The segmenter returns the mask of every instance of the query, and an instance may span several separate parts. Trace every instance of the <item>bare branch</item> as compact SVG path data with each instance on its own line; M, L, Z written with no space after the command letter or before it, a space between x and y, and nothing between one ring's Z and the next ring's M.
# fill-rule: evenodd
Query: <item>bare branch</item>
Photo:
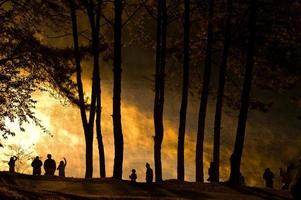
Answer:
M146 5L146 1L148 0L141 0L141 3L151 17L156 21L158 20L156 16L153 14L152 10L148 9L150 8Z
M137 13L142 7L142 4L140 4L133 12L129 17L128 15L128 17L122 25L122 27L126 25Z

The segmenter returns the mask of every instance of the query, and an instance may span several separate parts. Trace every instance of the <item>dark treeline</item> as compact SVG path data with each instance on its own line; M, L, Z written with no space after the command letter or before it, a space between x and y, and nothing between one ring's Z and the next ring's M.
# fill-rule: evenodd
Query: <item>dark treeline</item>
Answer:
M100 177L106 177L105 156L101 127L101 78L100 69L103 62L112 63L113 75L113 129L115 153L113 172L113 178L122 179L123 157L123 138L121 108L122 70L122 46L130 39L123 37L124 29L134 31L137 36L136 40L148 46L154 46L155 59L154 104L154 158L155 180L159 183L162 179L161 145L164 139L164 114L165 81L168 76L182 81L181 103L179 107L177 178L183 181L185 176L184 157L186 116L189 96L189 91L200 94L199 119L194 119L197 123L195 165L197 182L204 182L204 164L203 160L206 114L209 95L213 95L216 100L214 130L208 130L214 134L213 155L213 182L219 182L221 125L224 104L233 109L239 110L236 138L230 164L231 172L229 182L239 185L248 112L249 108L257 109L266 113L272 104L251 96L251 87L258 87L276 91L293 88L298 79L294 79L288 83L287 78L296 75L300 75L300 70L294 66L301 63L298 58L291 56L300 54L300 35L291 40L285 37L297 21L297 16L300 6L293 0L281 4L297 15L291 18L283 9L278 11L273 0L258 2L254 0L243 1L237 0L217 1L211 0L201 1L179 0L135 1L116 0L112 1L100 0L70 0L66 1L54 0L6 1L0 0L1 34L10 41L17 37L18 44L1 42L0 50L1 83L21 90L25 88L31 92L39 89L38 85L45 82L50 83L56 92L79 107L86 145L86 178L91 178L93 173L93 147L94 131L96 130L99 157ZM73 43L72 48L60 49L43 46L35 36L39 28L31 30L25 28L34 23L44 27L45 25L64 33L64 27L70 27ZM91 65L92 73L91 97L87 101L82 80L82 60L90 56L93 60ZM20 93L20 97L27 103L19 108L27 116L41 126L32 112L35 103L31 96ZM17 72L19 68L24 68L34 77L28 77L32 82L20 80L20 85L12 84L10 75ZM86 17L89 28L88 42L83 42L79 17ZM40 72L45 79L40 80L28 69L35 63L46 68ZM212 68L218 68L218 84L216 92L211 92L212 78ZM274 47L276 42L278 47L273 49L274 54L280 55L285 51L289 52L289 57L284 58L277 63L273 63L274 55L270 55L270 50ZM176 55L178 63L171 73L166 73L169 59ZM15 96L8 94L0 99L1 107L7 108L7 102ZM26 14L34 19L32 22L24 19L17 22L13 18L21 14ZM286 28L280 28L283 22L276 17L279 13L288 20ZM149 29L155 30L150 41L146 41L143 34L151 31ZM195 79L196 75L191 73L193 68L198 68L202 73L201 78ZM0 130L12 135L0 118ZM14 118L22 116L15 112L8 111ZM71 82L71 75L76 73L76 83ZM276 7L273 13L265 13L271 7ZM269 35L277 29L279 37ZM39 9L39 13L33 9L25 9L29 6ZM13 5L10 9L5 8L6 4ZM176 28L176 35L169 33ZM18 52L20 44L24 51ZM20 55L27 59L18 60ZM272 21L279 27L272 27ZM279 75L285 71L286 76ZM149 24L141 28L141 24ZM16 30L22 30L18 35ZM277 78L277 83L273 80Z

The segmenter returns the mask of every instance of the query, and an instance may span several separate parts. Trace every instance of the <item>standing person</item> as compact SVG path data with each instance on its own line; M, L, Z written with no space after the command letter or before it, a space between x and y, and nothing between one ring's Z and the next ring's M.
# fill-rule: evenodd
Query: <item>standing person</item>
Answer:
M135 183L137 178L136 170L134 169L132 169L132 172L130 176L129 177L131 180L131 182Z
M41 174L41 168L43 164L41 160L40 161L39 156L36 156L32 163L31 164L32 168L33 166L33 173L34 177L35 175L40 176Z
M292 195L294 199L295 200L300 200L301 198L301 191L300 193L301 189L301 156L299 159L299 163L297 167L297 171L294 178L293 179L292 184L291 182L290 190Z
M9 161L8 163L9 167L9 171L10 173L14 173L15 171L15 163L18 158L16 156L12 156Z
M67 162L65 158L64 159L63 157L64 161L60 161L59 165L57 169L58 171L59 169L59 176L64 177L65 177L65 168L67 164Z
M208 170L208 177L207 181L212 182L213 182L214 178L213 179L214 175L214 162L210 162L210 166Z
M153 179L153 170L151 168L149 163L146 163L146 170L147 168L146 173L146 183L152 183Z
M264 173L263 176L264 181L265 179L266 187L271 188L273 188L273 184L274 174L270 169L271 168L266 168Z
M289 188L290 183L292 179L291 176L292 165L288 166L288 167L286 171L281 168L279 168L280 172L281 182L282 182L281 189L284 190L288 190Z
M44 162L44 165L45 175L54 175L54 174L56 167L56 163L52 158L51 154L49 154L48 153L47 158Z

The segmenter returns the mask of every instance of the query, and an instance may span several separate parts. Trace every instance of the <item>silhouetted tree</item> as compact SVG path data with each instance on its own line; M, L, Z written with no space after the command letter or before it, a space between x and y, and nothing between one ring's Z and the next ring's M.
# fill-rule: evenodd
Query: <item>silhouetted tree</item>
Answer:
M118 179L122 179L123 155L123 138L121 118L121 92L122 62L122 28L130 22L134 16L135 16L142 6L138 3L129 4L135 9L130 15L127 9L128 18L122 21L123 10L126 5L126 1L115 1L109 2L109 1L105 3L114 3L114 19L111 19L103 14L102 15L103 19L107 22L102 25L108 25L113 27L113 31L114 35L113 40L113 57L110 48L106 48L107 53L103 58L104 61L113 60L113 77L114 81L113 90L113 124L114 144L115 152L113 172L113 177ZM103 145L101 131L100 123L101 119L101 108L100 87L99 90L97 100L96 122L97 120L96 129L98 142L99 158L99 162L100 166L104 166L105 161ZM105 177L105 167L100 168L101 177ZM104 48L106 45L104 43Z
M231 39L231 27L232 5L232 0L227 0L227 14L225 23L224 38L224 44L219 72L219 76L218 91L217 95L216 108L214 124L214 136L213 157L213 174L212 181L215 182L219 182L220 150L220 136L221 126L222 114L223 100L226 76L227 63L229 50Z
M167 17L166 0L158 0L157 11L157 33L156 56L156 61L155 84L155 88L154 111L154 125L155 129L154 144L154 151L155 173L155 178L156 182L162 181L162 174L161 151L161 147L163 139L164 130L163 121L164 95L165 75L166 42Z
M89 126L86 114L86 110L84 96L83 87L81 77L81 60L79 47L78 36L77 20L75 3L74 0L69 0L70 6L70 12L72 23L72 28L74 47L74 55L76 67L76 76L78 92L79 100L79 106L81 115L82 123L84 130L85 139L86 145L86 168L85 177L88 178L92 177L93 169L93 145L93 130L90 129Z
M184 46L183 53L184 57L183 64L183 73L182 94L182 99L180 111L180 121L179 125L178 142L178 152L177 169L177 173L178 179L183 181L184 179L184 154L185 134L186 116L188 100L189 80L189 75L190 47L190 0L185 0L184 3Z
M104 178L106 176L105 169L105 161L104 148L102 139L101 126L101 119L100 121L101 113L101 100L100 89L101 91L100 82L100 73L99 58L100 46L99 42L100 38L99 36L100 26L100 14L101 10L102 0L97 0L95 6L93 0L88 1L90 2L86 2L86 6L90 24L91 28L92 45L93 59L94 65L93 70L92 93L91 101L91 105L96 105L91 107L89 122L90 127L93 128L94 126L94 116L96 111L96 132L98 145L99 157L99 166L100 176Z
M34 110L36 102L31 94L36 91L46 91L57 96L65 98L66 97L75 100L74 91L74 85L70 78L73 72L72 66L68 63L71 57L72 52L69 48L63 49L52 48L41 43L36 33L40 30L42 16L49 12L51 9L43 7L41 2L37 1L0 1L0 56L0 122L0 128L3 138L7 138L8 135L15 135L15 132L10 129L4 121L8 119L12 122L18 122L21 131L26 131L23 127L24 123L32 122L44 131L49 133L42 124L40 120L36 118ZM40 13L36 12L36 8L40 8Z
M121 97L121 75L122 71L121 67L122 63L122 57L121 53L122 43L121 39L122 35L122 9L123 11L122 4L122 0L114 0L114 13L115 17L114 22L114 57L113 66L114 64L113 73L114 80L113 93L113 123L115 150L114 164L113 175L114 178L121 179L122 177L123 153L123 139L121 119L121 103L120 105Z
M213 24L212 22L213 18L214 4L214 0L209 0L208 24L207 40L207 44L205 62L205 66L203 78L203 83L201 96L199 112L198 125L197 137L196 148L196 159L195 157L196 165L196 181L199 182L203 182L204 180L203 163L203 152L204 138L205 124L207 105L208 96L209 92L209 88L211 72L211 57L212 53L213 33Z
M107 177L106 176L105 159L104 145L103 144L101 126L101 90L100 88L97 97L97 102L96 119L96 131L98 146L99 160L99 164L100 176L103 178Z
M15 171L19 173L23 173L30 169L30 163L34 157L34 145L28 146L29 147L24 147L21 145L13 144L5 147L8 150L2 155L6 158L5 159L1 161L6 164L9 160L10 157L16 156L17 158L16 162L15 163Z
M250 0L248 8L249 10L248 27L248 31L249 35L248 38L248 42L246 52L246 56L245 75L242 93L241 98L241 104L238 122L236 137L234 149L230 159L231 165L230 177L229 181L233 184L239 184L240 176L240 168L244 142L245 136L245 131L248 111L249 105L251 88L252 84L252 74L254 62L255 46L255 37L256 29L255 31L256 23L256 0Z
M92 90L91 95L91 101L89 117L89 122L86 115L86 104L85 106L83 87L81 77L81 58L78 40L77 15L76 17L76 5L73 0L69 0L70 7L70 11L72 22L72 28L74 44L74 54L76 67L78 95L79 97L79 105L81 114L82 124L83 125L86 144L86 169L85 178L91 178L93 174L93 133L94 123L96 112L97 95L100 97L100 87L99 64L99 38L100 16L100 12L102 1L97 1L97 5L95 6L92 0L83 2L86 8L88 16L91 29L92 42L93 62ZM101 165L100 168L105 168L105 166ZM103 137L98 137L99 140ZM96 13L93 11L96 10Z

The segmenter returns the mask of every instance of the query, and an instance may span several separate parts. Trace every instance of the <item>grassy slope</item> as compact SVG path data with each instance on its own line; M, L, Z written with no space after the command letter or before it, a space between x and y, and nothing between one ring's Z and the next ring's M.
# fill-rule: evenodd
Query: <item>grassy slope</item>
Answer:
M50 199L108 199L112 198L117 199L197 199L215 199L220 200L224 199L239 200L253 200L270 199L274 200L283 199L291 199L289 194L287 192L274 190L246 187L231 187L221 184L200 184L174 181L172 180L164 182L160 184L147 185L143 183L132 184L128 181L122 181L111 179L90 179L90 180L70 178L48 177L43 176L39 177L33 177L29 175L22 175L20 174L12 175L5 172L0 172L1 181L0 182L0 199L41 199L45 200Z

